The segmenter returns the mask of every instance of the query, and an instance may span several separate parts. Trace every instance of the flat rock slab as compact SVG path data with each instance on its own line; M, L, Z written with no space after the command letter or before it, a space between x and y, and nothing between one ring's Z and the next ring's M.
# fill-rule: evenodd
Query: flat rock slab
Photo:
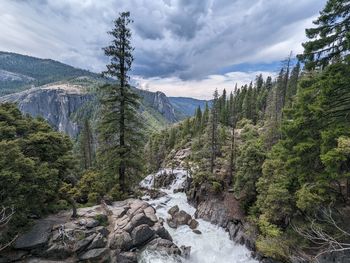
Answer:
M17 249L29 250L35 248L43 246L48 242L50 236L50 232L54 223L53 221L47 220L39 220L29 231L20 236L19 236L14 245L14 248Z

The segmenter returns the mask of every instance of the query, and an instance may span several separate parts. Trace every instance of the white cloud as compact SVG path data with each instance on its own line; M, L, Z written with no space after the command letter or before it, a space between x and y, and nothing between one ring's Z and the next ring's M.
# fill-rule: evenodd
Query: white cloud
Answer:
M162 78L156 77L147 78L139 76L135 76L133 80L138 88L153 91L162 91L168 96L192 97L199 99L212 99L212 96L216 88L221 93L224 88L229 93L234 90L236 83L239 89L243 85L248 84L255 79L256 75L262 74L265 80L267 76L275 77L276 72L256 71L254 72L231 72L221 75L210 75L206 78L198 80L188 80L184 81L177 77Z

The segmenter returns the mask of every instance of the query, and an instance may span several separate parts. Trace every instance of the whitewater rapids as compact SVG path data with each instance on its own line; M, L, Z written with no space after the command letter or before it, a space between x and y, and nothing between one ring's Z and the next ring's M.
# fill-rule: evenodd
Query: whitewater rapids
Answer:
M236 244L229 239L229 234L222 228L200 219L196 219L199 223L198 230L202 232L200 235L196 234L186 225L180 226L176 229L170 228L165 222L164 225L171 235L175 244L179 247L183 245L192 247L189 259L171 257L169 256L166 257L155 252L143 251L140 257L140 263L170 263L174 262L193 263L252 263L259 262L251 258L249 250L244 246ZM184 169L176 169L172 171L171 169L161 169L158 173L147 176L140 184L141 187L151 189L155 178L164 174L172 172L176 175L176 179L168 189L163 188L159 189L168 195L159 198L147 201L156 209L157 216L165 219L169 216L167 212L173 206L178 205L179 209L185 211L193 217L196 210L187 201L185 193L173 193L174 189L178 189L182 187L186 179L187 173ZM143 198L147 199L150 198L146 196Z

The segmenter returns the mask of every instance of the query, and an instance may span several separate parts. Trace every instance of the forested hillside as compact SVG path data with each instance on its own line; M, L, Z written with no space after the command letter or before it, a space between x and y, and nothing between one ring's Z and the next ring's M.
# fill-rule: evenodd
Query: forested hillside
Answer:
M349 250L350 244L349 226L347 221L349 217L350 177L350 68L347 44L349 40L344 34L349 25L349 5L343 1L329 1L315 24L316 28L306 30L310 41L303 44L305 48L304 54L298 56L301 62L294 63L290 56L284 61L276 79L269 77L265 79L260 75L248 85L237 87L228 95L225 90L220 96L215 90L212 108L197 109L195 116L187 119L180 124L154 135L147 144L148 168L151 172L166 164L171 165L175 153L172 149L190 149L191 153L186 161L193 171L194 188L198 188L209 182L214 192L232 192L244 210L248 221L259 229L259 234L256 243L258 251L267 256L286 262L298 259L315 260L318 256L332 252Z
M4 52L0 52L0 95L12 93L0 99L0 227L0 262L63 260L67 262L219 262L294 262L347 262L350 254L350 79L350 2L346 0L329 0L312 27L306 30L307 41L302 44L304 51L295 57L291 53L281 64L276 76L263 77L260 73L249 83L219 92L215 89L209 102L187 98L169 98L163 93L135 89L131 84L134 47L131 26L133 22L130 12L122 12L113 22L109 44L102 49L108 60L102 76L68 66L52 60L45 60ZM48 84L52 84L27 90L32 85ZM59 131L53 130L44 117ZM72 138L60 132L72 133Z
M29 56L21 55L20 54L4 52L0 51L0 96L20 91L28 88L31 86L39 86L58 81L71 79L82 76L88 76L98 78L98 74L92 73L86 70L79 69L50 59L41 59Z

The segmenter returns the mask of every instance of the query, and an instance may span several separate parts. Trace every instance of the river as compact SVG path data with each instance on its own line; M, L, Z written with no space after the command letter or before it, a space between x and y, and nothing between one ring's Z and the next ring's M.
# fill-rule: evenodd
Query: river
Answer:
M142 252L140 262L143 263L170 263L174 262L193 263L253 263L258 262L250 257L250 252L246 247L237 244L229 239L229 234L222 228L201 219L196 219L199 223L198 229L203 234L196 234L186 225L180 226L176 229L170 228L165 222L164 225L173 238L175 244L179 246L183 245L187 246L191 246L191 253L188 259L170 257L161 255L155 252L145 251ZM167 212L170 208L176 205L182 210L194 217L195 208L188 203L185 193L173 193L174 189L181 188L186 179L186 171L182 169L176 169L172 171L176 175L176 179L170 187L159 189L168 195L159 198L147 201L156 209L157 216L165 219L169 216ZM147 176L140 184L143 188L152 188L153 182L155 176L161 176L165 172L170 173L171 169L162 169L158 173ZM144 199L150 198L145 195Z

